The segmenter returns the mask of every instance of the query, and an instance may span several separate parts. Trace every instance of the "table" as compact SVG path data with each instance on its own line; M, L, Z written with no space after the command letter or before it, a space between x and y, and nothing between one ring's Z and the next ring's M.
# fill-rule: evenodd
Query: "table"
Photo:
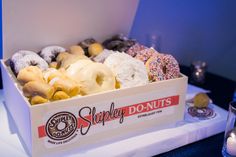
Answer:
M197 142L187 145L163 154L158 155L156 156L165 157L196 157L203 156L222 157L221 153L221 149L222 149L224 133L221 133L216 135ZM208 72L207 74L206 72L206 80L204 84L194 84L202 88L207 89L211 91L212 92L208 94L215 104L226 110L228 110L228 105L229 103L233 98L236 87L236 82L214 74ZM181 66L181 72L186 75L190 77L190 68L186 66Z

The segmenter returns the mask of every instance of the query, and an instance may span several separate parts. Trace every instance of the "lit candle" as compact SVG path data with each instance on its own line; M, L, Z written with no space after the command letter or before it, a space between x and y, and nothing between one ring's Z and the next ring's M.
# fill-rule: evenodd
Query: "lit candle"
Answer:
M227 139L227 150L228 154L235 156L236 156L236 135L232 133L231 134Z

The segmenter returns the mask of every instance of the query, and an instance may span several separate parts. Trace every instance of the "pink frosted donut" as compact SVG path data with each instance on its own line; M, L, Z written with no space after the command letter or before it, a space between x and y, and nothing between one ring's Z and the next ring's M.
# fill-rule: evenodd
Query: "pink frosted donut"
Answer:
M138 54L135 56L136 59L141 60L145 64L147 60L153 56L156 56L158 53L155 49L151 48L147 48L145 49L136 53Z
M145 46L138 43L136 43L136 44L132 46L128 49L126 53L132 56L133 57L135 57L139 51L141 51L148 48L146 47Z
M149 79L152 81L158 81L171 79L179 77L180 73L179 65L175 58L171 55L167 54L159 54L153 56L149 59L148 60L145 65L148 71Z

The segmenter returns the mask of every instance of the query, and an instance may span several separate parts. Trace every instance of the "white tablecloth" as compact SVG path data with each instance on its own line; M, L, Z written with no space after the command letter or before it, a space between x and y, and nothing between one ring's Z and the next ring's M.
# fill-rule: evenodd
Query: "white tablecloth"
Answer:
M210 107L214 109L216 116L207 120L200 120L192 117L186 112L184 121L178 123L175 127L152 132L130 138L120 141L105 145L100 147L89 149L85 151L81 152L73 152L69 156L134 156L150 156L161 153L169 151L182 146L202 139L216 134L224 131L227 117L227 111L224 110L210 103ZM0 156L5 157L26 157L27 155L19 139L15 128L14 123L11 118L7 112L3 102L4 100L2 95L2 91L0 91L0 126L1 130L0 139ZM186 99L193 97L196 93L201 92L209 92L202 89L189 85L186 97ZM64 154L60 154L60 156L67 156L69 155Z

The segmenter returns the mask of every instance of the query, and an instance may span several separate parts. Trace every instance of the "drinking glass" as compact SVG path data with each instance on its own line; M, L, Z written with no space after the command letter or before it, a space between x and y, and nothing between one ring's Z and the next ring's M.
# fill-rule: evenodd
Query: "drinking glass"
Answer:
M224 142L222 151L222 155L225 157L236 157L236 101L231 101L229 105L229 109L227 121L225 133L224 138Z

